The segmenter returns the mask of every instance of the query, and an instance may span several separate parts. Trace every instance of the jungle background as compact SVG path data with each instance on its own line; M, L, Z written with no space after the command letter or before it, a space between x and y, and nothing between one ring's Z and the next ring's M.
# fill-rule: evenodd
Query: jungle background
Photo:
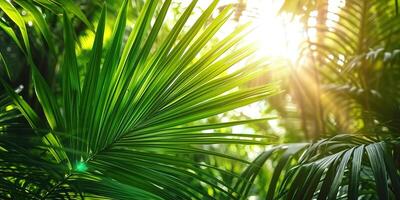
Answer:
M399 165L400 159L398 132L400 128L399 88L400 84L400 44L398 2L394 0L256 0L186 1L102 0L88 1L0 0L0 67L1 71L0 122L0 197L6 199L249 199L397 199L400 195Z

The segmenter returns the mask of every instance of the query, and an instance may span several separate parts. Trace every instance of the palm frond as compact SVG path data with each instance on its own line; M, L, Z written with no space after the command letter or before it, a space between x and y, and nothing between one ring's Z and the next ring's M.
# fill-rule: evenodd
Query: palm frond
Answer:
M213 1L187 32L183 30L197 2L192 2L182 15L160 46L156 50L154 44L165 19L171 1L167 0L161 5L156 20L151 22L160 2L147 0L126 42L123 41L127 17L127 1L121 6L108 49L103 46L106 12L104 7L99 21L87 71L82 82L79 76L79 66L76 59L74 34L68 14L63 13L64 29L64 58L61 67L61 98L55 95L34 66L32 73L36 93L47 121L41 121L27 103L9 89L8 91L23 114L28 120L33 128L47 130L44 136L44 146L48 146L53 162L64 167L64 178L56 180L50 189L40 194L44 198L54 198L58 195L65 195L104 198L123 198L129 195L152 199L196 199L213 198L203 187L211 187L225 198L234 199L241 195L233 186L212 175L211 171L229 174L211 165L198 163L180 156L198 154L221 157L246 163L246 161L222 154L202 149L203 146L214 144L267 144L273 140L274 136L252 134L221 132L206 133L203 131L249 122L253 120L203 125L195 125L195 121L204 119L261 100L270 95L276 94L279 90L274 83L251 88L235 90L238 86L258 76L259 72L267 70L265 62L261 60L233 73L226 73L227 69L248 56L254 51L251 45L240 47L235 53L228 53L229 48L236 44L244 35L245 27L240 28L218 43L200 58L199 53L231 15L230 7L224 9L213 21L209 20L219 1ZM234 174L229 175L243 183L248 181ZM107 193L101 189L109 185L110 189ZM61 105L56 101L62 98Z
M290 12L300 17L303 24L306 37L305 41L301 46L300 58L297 63L298 67L293 73L294 80L293 89L293 95L303 114L303 120L306 124L306 130L319 130L323 136L327 136L342 132L355 132L362 128L367 132L378 132L374 128L374 119L393 132L397 132L398 122L392 117L398 115L398 90L388 89L389 88L397 88L399 84L394 77L398 74L398 65L396 61L398 45L398 26L394 25L398 22L396 11L396 1L386 1L376 0L372 1L354 0L342 2L320 0L322 1L286 1L283 6L281 12ZM349 123L361 118L363 123ZM318 133L313 135L319 137Z
M54 36L50 33L50 28L46 20L43 10L49 10L55 14L62 14L63 10L76 16L86 24L89 28L93 28L91 24L77 5L70 0L54 1L33 0L33 1L18 0L14 1L0 0L0 13L3 13L7 16L8 20L4 21L5 19L0 20L0 28L7 33L7 34L17 45L27 58L29 64L33 66L33 61L31 45L28 33L27 21L20 11L22 10L30 15L33 19L31 23L38 27L38 30L50 48L50 52L54 54L56 50L53 39ZM13 22L18 28L20 32L17 32L11 28ZM23 37L20 40L19 36Z
M304 153L297 166L293 167L285 176L284 184L280 187L280 198L289 199L309 199L316 198L320 199L341 198L357 199L360 196L368 196L372 198L386 199L398 196L399 180L399 176L393 161L393 151L395 147L396 140L381 141L381 142L358 136L339 135L330 139L320 141L310 146ZM371 183L376 186L371 188Z

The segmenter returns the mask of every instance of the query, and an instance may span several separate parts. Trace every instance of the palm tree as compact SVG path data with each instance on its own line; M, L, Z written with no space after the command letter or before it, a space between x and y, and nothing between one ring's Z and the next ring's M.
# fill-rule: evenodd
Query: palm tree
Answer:
M246 199L257 191L263 199L396 199L400 198L398 118L399 112L398 76L399 58L399 34L397 1L368 0L347 0L336 9L337 2L329 0L285 1L282 10L302 19L307 37L302 46L301 56L279 87L274 81L260 85L245 84L264 74L268 69L262 58L230 74L226 70L255 52L252 45L237 44L246 36L246 26L240 26L234 32L210 47L204 48L232 14L230 5L223 9L218 16L210 20L218 1L213 1L189 29L185 29L197 1L193 1L185 10L169 32L163 33L167 12L171 10L171 0L145 2L138 16L128 15L128 1L124 1L115 20L112 36L106 41L107 6L103 6L95 30L80 8L68 0L54 2L38 0L9 2L0 0L1 15L5 18L0 24L4 35L21 50L26 59L34 90L32 97L10 85L21 84L13 75L12 61L0 50L0 62L6 73L1 80L3 93L0 97L0 197L6 199L79 199L84 198L107 199ZM289 111L285 110L285 96L290 96L300 113L297 118L304 137L290 135L282 141L294 141L298 143L279 143L273 135L233 133L227 127L249 123L257 123L268 119L253 119L227 122L201 123L197 121L264 99L271 95L276 95L268 99L271 105L285 120ZM61 66L58 72L54 66L55 84L39 65L31 47L32 38L19 9L23 9L34 16L33 22L49 48L43 53L56 54L61 51L63 56L55 56L55 65ZM268 145L268 149L251 162L239 157L215 151L208 146L217 144ZM77 30L70 17L78 18L80 28L84 24L96 34L86 63L78 62ZM43 12L58 19L62 16L63 43L56 45ZM207 162L207 158L227 160L247 166L243 172L226 169L214 162ZM127 21L135 16L135 25L126 38ZM265 162L271 165L273 170L265 172ZM258 180L262 180L267 183L261 186Z
M287 144L284 155L276 157L277 163L269 184L267 199L398 199L400 186L398 159L399 140L398 136L399 96L397 89L400 85L398 77L399 28L398 24L397 1L366 1L362 0L338 1L320 1L285 1L281 12L290 12L302 19L307 37L302 46L301 55L290 74L288 84L284 86L302 113L298 119L302 121L305 137L312 141L303 148L294 149L299 144ZM272 152L264 152L258 159L265 155L273 156ZM278 187L278 192L273 191Z
M1 82L8 96L4 96L2 121L11 120L22 123L21 127L8 123L7 127L2 127L1 144L1 197L7 199L58 199L62 198L159 199L202 199L217 196L226 199L241 198L241 189L249 186L248 181L238 175L206 163L199 163L190 158L196 155L213 156L249 163L244 160L202 148L206 145L217 144L267 144L273 136L223 132L204 133L205 130L218 130L224 127L258 121L252 120L200 125L193 122L260 100L279 91L274 83L251 88L234 90L238 86L252 79L266 70L264 61L260 60L232 73L225 73L228 68L250 55L255 49L250 45L242 45L232 52L228 50L246 35L246 26L242 26L216 44L199 58L199 53L231 15L231 8L226 8L210 23L209 19L219 1L213 1L187 32L183 30L196 4L196 0L191 3L159 46L154 46L172 0L166 0L161 4L157 1L146 1L133 29L125 42L124 36L126 28L128 0L123 2L118 14L108 46L103 45L107 12L105 5L98 21L89 61L83 66L86 70L81 80L76 54L76 46L70 16L74 15L92 27L80 10L68 0L57 3L38 1L28 2L20 1L16 4L1 0L0 9L19 27L23 43L16 37L11 37L21 48L29 63L34 90L41 109L36 110L16 93L4 77ZM35 16L42 34L50 46L51 36L36 6L65 9L62 13L64 37L63 57L60 63L60 93L50 87L34 61L25 24L17 9L18 4ZM18 113L7 114L10 107L18 109L31 128L26 128L25 121L21 121ZM225 183L218 178L220 174L232 177L232 183ZM5 31L11 36L16 35L13 28L4 27ZM210 187L214 194L207 192Z

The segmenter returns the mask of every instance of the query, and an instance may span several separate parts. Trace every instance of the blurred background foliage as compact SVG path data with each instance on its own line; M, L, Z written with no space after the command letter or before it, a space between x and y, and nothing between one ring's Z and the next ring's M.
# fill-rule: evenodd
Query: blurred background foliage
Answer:
M203 55L232 31L251 21L253 30L244 42L255 42L260 48L254 55L236 64L231 70L235 71L254 62L261 57L268 61L268 70L257 78L240 85L238 89L246 89L275 82L279 84L280 92L261 101L188 124L194 126L264 118L269 120L203 131L207 133L241 133L273 136L277 138L263 145L231 144L199 145L202 149L238 158L244 162L225 157L200 154L178 154L179 158L193 160L198 163L225 170L221 171L203 167L206 172L234 188L239 194L238 199L324 199L328 198L357 199L398 199L400 155L399 147L400 111L399 77L400 31L397 0L368 0L227 0L219 3L215 12L202 29L206 28L225 7L232 6L234 13L224 26L199 53L198 58ZM56 95L62 94L60 69L64 49L62 16L65 9L69 15L74 16L72 23L74 36L77 42L77 60L81 82L86 74L95 35L94 28L100 19L102 5L107 4L107 17L104 32L104 48L111 46L113 27L123 0L92 1L86 0L74 1L75 8L66 9L63 3L49 4L41 0L33 0L34 7L45 19L47 31L25 6L17 1L11 3L20 13L26 26L30 47L25 44L23 30L12 40L8 28L19 31L20 25L2 9L0 13L1 22L0 37L1 72L3 80L7 80L41 117L45 117L35 93L31 75L29 56ZM155 53L189 5L190 1L174 0L150 52ZM0 129L5 130L13 123L16 130L28 130L27 124L18 113L9 98L5 94L1 105L5 118L0 123ZM127 27L122 40L126 41L145 4L145 0L131 0L128 5ZM194 187L216 199L227 199L226 195L214 187L191 180L186 180ZM195 19L202 14L211 1L200 1L192 13ZM249 182L244 185L236 182L230 173L237 174ZM194 22L190 20L183 30L188 31ZM41 173L39 169L25 169L34 173ZM234 52L240 47L234 47L228 52ZM10 138L1 142L12 143ZM15 159L21 159L17 151ZM160 12L161 7L157 7L156 13ZM26 137L30 134L23 131Z

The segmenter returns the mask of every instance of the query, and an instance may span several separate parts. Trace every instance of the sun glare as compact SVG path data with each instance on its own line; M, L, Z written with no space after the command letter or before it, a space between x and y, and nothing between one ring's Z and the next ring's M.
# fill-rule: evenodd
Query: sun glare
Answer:
M295 62L299 54L299 46L303 39L303 31L302 26L298 19L294 18L288 14L283 13L279 14L279 10L282 4L282 0L253 0L247 2L247 8L240 20L239 23L251 22L254 30L247 38L248 42L255 41L259 49L256 53L256 57L264 56L273 58L284 59L293 62Z
M226 36L241 24L251 23L252 32L246 37L244 42L255 43L258 49L254 56L258 58L261 57L265 57L283 59L293 62L295 62L298 57L299 51L299 46L304 39L304 33L302 25L298 18L294 18L290 15L286 13L278 13L283 3L283 0L221 0L219 3L219 10L229 5L234 5L235 9L235 12L232 17L218 32L216 36L218 38L222 38ZM200 15L213 0L203 0L198 2L197 7L197 11L193 13L196 16ZM175 0L174 2L183 7L187 7L190 1L180 0ZM214 14L218 15L218 10Z

